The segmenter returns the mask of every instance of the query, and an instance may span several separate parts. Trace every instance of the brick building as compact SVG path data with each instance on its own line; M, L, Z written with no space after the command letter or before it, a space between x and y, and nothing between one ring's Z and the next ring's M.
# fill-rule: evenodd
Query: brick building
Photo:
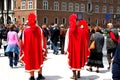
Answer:
M83 14L83 18L87 20L90 26L91 25L99 25L103 27L105 27L107 22L112 22L115 26L119 26L120 24L120 1L118 0L14 0L14 20L17 21L21 21L19 22L24 23L27 19L27 17L30 12L34 12L37 16L37 22L39 25L44 24L44 23L50 25L48 24L54 23L61 24L65 24L66 26L66 28L69 24L68 19L70 14L80 12Z

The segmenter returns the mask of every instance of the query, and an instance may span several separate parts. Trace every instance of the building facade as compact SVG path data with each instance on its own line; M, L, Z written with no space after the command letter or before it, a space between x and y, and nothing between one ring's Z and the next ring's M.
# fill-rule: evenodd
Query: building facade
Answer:
M106 23L111 22L116 26L119 26L120 24L120 1L118 0L14 0L14 21L20 21L23 25L27 19L27 17L30 12L34 12L35 13L37 17L37 21L38 25L46 24L49 25L52 23L63 24L67 27L69 26L69 17L72 13L76 13L81 12L83 16L83 18L87 20L89 25L98 25L104 27L106 26Z
M13 0L0 0L0 23L6 23L4 24L9 23L14 20L13 15L14 15L13 8Z

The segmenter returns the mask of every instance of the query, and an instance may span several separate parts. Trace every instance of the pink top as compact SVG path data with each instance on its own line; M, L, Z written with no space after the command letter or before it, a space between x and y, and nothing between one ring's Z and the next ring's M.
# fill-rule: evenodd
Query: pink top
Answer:
M7 35L7 39L8 45L18 45L19 47L19 43L18 40L19 40L17 32L13 31L9 31Z

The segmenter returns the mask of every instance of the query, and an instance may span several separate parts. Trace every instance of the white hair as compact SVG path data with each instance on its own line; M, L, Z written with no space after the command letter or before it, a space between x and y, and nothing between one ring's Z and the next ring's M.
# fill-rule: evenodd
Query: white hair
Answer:
M106 24L109 26L113 26L113 24L111 23Z

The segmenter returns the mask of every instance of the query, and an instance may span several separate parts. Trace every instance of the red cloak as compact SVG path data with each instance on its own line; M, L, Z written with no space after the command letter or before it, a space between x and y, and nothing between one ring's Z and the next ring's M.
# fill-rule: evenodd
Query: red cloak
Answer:
M24 56L25 70L29 72L32 71L39 71L42 66L43 62L43 51L42 53L43 49L43 33L41 28L37 26L36 25L36 17L32 12L28 17L28 25L30 26L25 29L23 34L24 34L23 38L24 50Z
M26 28L24 32L24 56L25 70L30 71L39 70L40 68L41 66L42 68L43 60L42 45L42 33L40 28L38 27L37 26L34 30L30 28Z
M68 57L69 61L69 66L70 66L72 70L79 70L83 67L84 67L85 64L88 58L89 54L88 43L89 45L89 33L87 24L85 20L80 20L80 23L79 21L77 25L76 18L77 18L75 14L73 15L71 15L69 21L70 19L70 27L68 31L68 43L67 52L69 53Z

